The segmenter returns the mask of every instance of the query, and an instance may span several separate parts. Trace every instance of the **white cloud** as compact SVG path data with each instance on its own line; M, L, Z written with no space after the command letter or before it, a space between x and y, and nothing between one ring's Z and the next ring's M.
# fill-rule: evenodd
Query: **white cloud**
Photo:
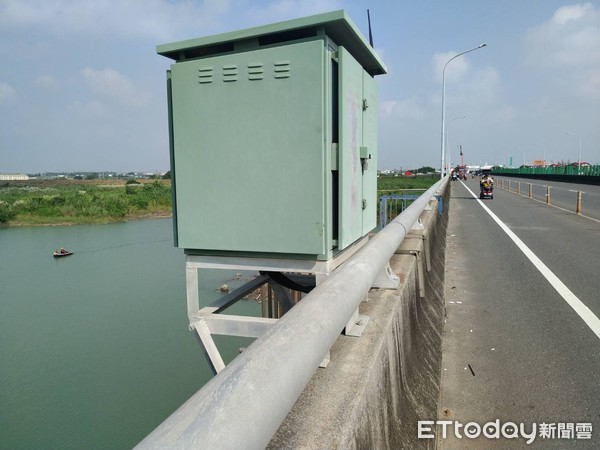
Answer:
M450 51L451 52L439 53L435 53L432 58L432 62L434 71L434 79L439 80L440 84L442 82L442 78L445 64L449 64L446 67L446 81L453 80L459 80L467 71L469 67L468 58L463 56L453 60L450 64L448 61L459 53L458 52Z
M7 29L27 29L36 28L62 35L109 36L124 36L157 39L165 39L183 29L192 28L199 30L211 29L224 16L231 11L230 0L206 0L202 2L174 2L166 0L122 0L118 1L106 0L26 0L24 1L0 1L0 27Z
M145 106L150 99L150 95L137 89L135 85L126 77L114 69L109 68L98 70L89 67L85 67L81 72L87 84L96 94L109 99L126 106L135 107Z
M592 9L592 5L588 3L584 4L572 5L561 7L556 11L551 20L553 22L561 26L572 20L578 20L584 17Z
M589 3L559 8L551 18L541 25L529 29L525 38L526 54L527 61L532 65L559 66L563 65L576 66L588 66L592 64L600 64L600 10Z
M0 28L9 29L37 29L59 35L101 36L105 39L123 37L146 38L159 42L175 39L185 39L192 33L194 37L222 31L226 28L235 28L235 10L244 7L250 7L244 13L246 20L258 24L288 19L342 8L342 0L325 0L318 2L311 0L277 0L269 2L260 2L255 6L246 0L206 0L200 1L138 0L28 0L12 1L0 0Z
M472 109L477 105L485 105L486 107L502 100L502 80L500 74L496 68L492 67L487 67L475 70L471 70L469 62L464 60L464 56L454 60L447 66L446 73L446 102L455 106ZM440 73L440 83L443 66L455 53L447 54L435 54L433 61L436 73ZM436 103L440 101L439 95L436 91L432 98L432 102Z
M543 71L546 79L555 80L555 89L563 90L568 95L574 95L596 98L600 97L600 83L598 73L600 73L600 8L589 3L584 3L558 8L550 19L538 26L529 29L525 38L525 56L528 66L534 70Z

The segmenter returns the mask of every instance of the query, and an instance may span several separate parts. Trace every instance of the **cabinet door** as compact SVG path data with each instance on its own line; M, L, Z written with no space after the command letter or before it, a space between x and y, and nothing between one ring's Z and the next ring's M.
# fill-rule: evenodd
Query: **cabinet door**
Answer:
M363 194L364 204L362 233L366 234L373 230L377 224L377 120L378 116L377 105L377 86L374 78L363 70L363 97L365 101L363 108L363 148L362 152L364 157L363 170Z
M339 189L339 221L338 248L343 249L363 235L363 205L362 166L360 156L360 150L363 140L363 113L362 109L363 101L363 68L344 47L338 47L339 67Z
M325 198L324 77L325 52L322 40L188 61L174 64L171 72L173 124L174 170L176 181L178 241L180 247L200 250L320 255L326 252Z

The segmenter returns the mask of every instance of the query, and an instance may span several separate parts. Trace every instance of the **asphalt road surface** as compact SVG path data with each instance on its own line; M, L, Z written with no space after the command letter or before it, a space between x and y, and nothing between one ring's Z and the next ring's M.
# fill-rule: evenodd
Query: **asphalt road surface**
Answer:
M600 222L497 188L493 200L478 200L478 179L452 182L446 260L446 320L444 334L441 412L438 420L450 421L447 425L439 424L435 432L438 446L443 449L470 448L600 448ZM585 191L600 192L596 186L575 186ZM467 435L460 427L457 435L455 428L470 423ZM515 432L509 423L524 428ZM445 426L446 438L442 436Z
M532 198L540 202L545 203L548 192L547 187L549 187L550 199L550 204L557 207L572 212L576 212L577 198L578 192L581 192L581 213L588 217L600 220L600 186L569 183L521 178L512 178L503 176L496 179L497 187L512 192L514 195L529 196L529 187L531 184L531 190Z

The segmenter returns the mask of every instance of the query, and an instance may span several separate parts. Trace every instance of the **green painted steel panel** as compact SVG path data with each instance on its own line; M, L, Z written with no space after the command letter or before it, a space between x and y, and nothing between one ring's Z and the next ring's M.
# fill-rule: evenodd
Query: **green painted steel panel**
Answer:
M363 236L362 215L363 217L362 202L363 198L362 171L360 156L360 148L362 144L363 129L362 110L363 93L362 92L363 68L344 47L338 47L340 88L339 99L340 123L339 146L340 195L339 204L340 210L338 248L343 249L358 239Z
M343 10L229 33L157 46L157 52L176 61L171 68L168 85L172 176L174 185L175 243L190 253L327 259L359 239L375 227L376 216L377 118L377 93L373 75L386 73L386 68Z
M310 35L314 32L321 30L338 45L344 45L368 72L373 75L385 74L387 70L377 54L361 34L357 27L343 9L310 16L236 31L171 43L164 44L157 46L157 52L162 55L178 61L205 56L214 53L239 52L238 44L250 42L261 38L266 42L279 40L281 42L294 36Z
M170 173L171 185L172 203L173 217L172 219L173 223L173 229L174 245L178 247L177 209L176 194L177 184L174 169L174 150L173 127L172 102L172 93L171 72L170 69L167 73L167 88L168 110L169 149L170 165L171 169Z
M363 220L362 235L366 234L373 230L377 225L377 154L377 123L378 113L377 86L373 77L366 72L363 72L363 96L366 102L364 106L366 107L363 112L363 148L366 149L366 159L363 165L363 198L365 201L365 208L363 212Z
M182 248L236 252L254 252L323 255L329 252L326 225L327 191L327 163L324 101L325 93L325 51L323 39L307 42L194 60L173 64L171 69L174 163L177 185L176 191L178 243Z

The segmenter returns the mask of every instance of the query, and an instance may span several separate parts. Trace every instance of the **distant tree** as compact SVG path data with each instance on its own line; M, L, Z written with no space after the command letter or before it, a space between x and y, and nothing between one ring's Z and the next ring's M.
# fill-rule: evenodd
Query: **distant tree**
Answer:
M99 178L99 174L96 172L92 173L90 173L86 175L86 179L90 180L94 180Z
M163 176L162 178L165 179L171 179L171 171L167 171Z
M431 173L435 172L435 168L429 166L425 166L415 170L416 173Z
M139 182L135 179L129 179L128 181L127 179L126 185L138 185L141 183Z

